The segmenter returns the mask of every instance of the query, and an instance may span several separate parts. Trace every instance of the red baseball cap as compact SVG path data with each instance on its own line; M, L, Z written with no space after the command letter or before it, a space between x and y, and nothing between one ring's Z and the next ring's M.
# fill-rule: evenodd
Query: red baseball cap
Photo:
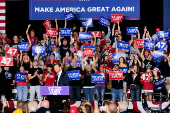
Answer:
M72 106L69 111L71 113L79 113L79 109L75 106Z
M160 28L156 28L156 32L159 32L160 30Z
M52 48L57 48L57 46L55 45L53 45Z
M34 32L34 30L29 31L32 32Z
M154 68L152 71L160 72L161 71L157 68Z
M104 68L104 65L101 65L99 66Z
M115 30L115 32L119 32L119 30Z
M106 40L106 43L110 43L112 41L110 40Z
M24 55L28 55L28 53L24 53L23 55L26 56Z
M64 38L63 42L66 41L67 42L66 38L65 40Z

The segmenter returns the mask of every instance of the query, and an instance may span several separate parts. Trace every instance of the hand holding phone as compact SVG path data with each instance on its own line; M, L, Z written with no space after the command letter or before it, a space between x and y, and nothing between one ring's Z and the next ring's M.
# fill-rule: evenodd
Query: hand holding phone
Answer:
M1 96L1 102L5 101L5 95L3 93Z
M100 106L100 111L106 111L106 106Z

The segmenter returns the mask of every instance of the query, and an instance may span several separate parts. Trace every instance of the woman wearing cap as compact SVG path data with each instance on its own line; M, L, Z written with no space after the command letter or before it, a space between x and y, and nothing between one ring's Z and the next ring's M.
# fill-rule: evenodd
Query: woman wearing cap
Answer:
M94 90L95 84L93 83L91 83L91 74L95 73L96 72L92 69L90 64L86 64L86 67L84 67L83 61L83 57L81 60L82 70L84 74L82 74L82 77L84 81L83 84L84 99L85 100L94 101Z
M21 65L20 69L19 69L21 73L26 73L26 77L25 82L22 82L16 81L17 85L17 92L18 100L27 101L28 89L28 81L29 83L28 73L24 71L24 67ZM17 74L18 73L16 73L15 78Z
M153 89L153 82L149 80L148 81L148 77L146 78L145 79L146 75L150 77L152 76L152 70L149 68L148 67L145 73L141 73L141 84L143 84L143 90L145 94L146 100L147 101L152 101Z
M26 72L28 72L29 69L32 68L32 62L29 56L28 57L28 53L25 53L23 54L21 49L20 54L21 52L20 58L20 62L22 66L23 66Z
M95 88L96 93L97 97L97 101L104 101L105 87L105 83L96 83ZM99 71L95 68L97 67L95 67L97 62L98 62L98 58L95 60L94 56L93 58L94 64L93 65L93 69L95 72L96 73L103 73L105 74L104 78L105 76L105 82L107 79L107 75L108 74L104 73L104 68L102 64L101 66L100 64Z
M74 41L73 45L70 47L70 50L72 54L74 53L78 53L76 52L82 49L80 48L77 41Z
M135 101L135 97L136 97L136 101L140 101L140 89L141 91L140 86L140 78L141 76L139 71L139 67L136 65L134 65L133 68L128 70L128 73L126 77L127 77L126 80L130 85L130 92L132 99L132 101Z
M153 81L153 83L154 83L164 77L162 76L160 70L158 68L154 68L153 71L153 76L148 76L148 81ZM165 87L164 84L161 84L157 86L154 85L154 94L158 94L162 93L163 97L163 99L166 99L164 97L167 96L167 92ZM157 101L159 101L159 96L158 99ZM166 100L162 100L164 101Z
M53 45L58 46L56 45L57 43L57 37L51 37L50 43L48 43L48 39L47 37L47 42L46 42L48 49L48 51L52 51L52 47Z

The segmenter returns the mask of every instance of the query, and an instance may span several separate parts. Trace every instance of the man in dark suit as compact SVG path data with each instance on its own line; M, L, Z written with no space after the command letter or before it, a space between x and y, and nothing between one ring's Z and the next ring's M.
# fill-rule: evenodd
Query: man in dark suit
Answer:
M119 104L118 112L119 110L120 112L121 113L127 113L128 105L129 104L125 101L121 101Z
M60 64L58 62L54 67L54 69L57 74L55 78L54 85L55 86L69 86L69 79L68 75L64 72L63 72Z

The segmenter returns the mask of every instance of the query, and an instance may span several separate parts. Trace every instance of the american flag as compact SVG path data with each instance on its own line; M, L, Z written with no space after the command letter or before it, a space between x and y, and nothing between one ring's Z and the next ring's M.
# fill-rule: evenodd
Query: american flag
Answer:
M6 16L5 12L6 14L5 5L6 5L5 0L0 0L0 33L5 33L5 28L6 30L5 26L6 20L5 19L5 14Z

